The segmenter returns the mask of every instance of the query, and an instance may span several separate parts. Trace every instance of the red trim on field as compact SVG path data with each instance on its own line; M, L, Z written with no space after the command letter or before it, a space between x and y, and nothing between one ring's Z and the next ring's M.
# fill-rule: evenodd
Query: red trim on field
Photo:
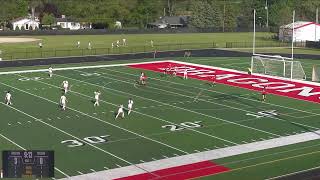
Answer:
M182 180L200 177L202 176L213 175L218 173L225 172L229 171L230 169L223 166L218 165L210 161L204 161L202 162L185 165L170 168L159 170L149 173L140 174L122 178L116 179L117 180L148 180L152 179L163 180Z
M309 22L311 23L307 23L303 25L301 25L297 27L295 27L295 29L299 29L303 27L308 26L313 24L317 26L320 26L320 24L318 24L314 22Z
M141 64L131 65L128 67L154 71L163 73L165 68L172 67L171 70L178 69L177 76L183 76L184 70L188 68L188 78L196 79L206 81L212 81L212 79L215 79L216 83L248 89L261 92L266 86L266 94L272 94L307 101L315 103L320 103L320 86L315 84L305 83L302 81L293 81L274 77L269 77L258 75L250 75L244 72L225 69L215 67L211 67L199 65L190 65L182 63L171 62L167 61L168 62L162 62ZM211 77L216 76L215 78Z

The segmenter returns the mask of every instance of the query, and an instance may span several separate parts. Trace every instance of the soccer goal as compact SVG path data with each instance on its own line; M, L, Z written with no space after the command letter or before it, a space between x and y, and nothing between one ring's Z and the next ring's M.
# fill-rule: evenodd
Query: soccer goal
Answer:
M305 80L306 78L305 72L302 66L300 61L295 61L289 58L287 58L280 56L257 55L253 55L251 61L251 69L252 73L262 74L280 77L283 77L293 79Z
M291 55L291 57L284 57L277 55L269 55L256 53L255 42L256 44L256 10L254 10L254 24L253 29L253 54L251 60L251 66L250 73L263 74L280 77L288 78L293 79L306 80L306 75L300 61L295 61L293 58L294 52L294 25L295 21L294 19L295 15L295 11L293 11L293 21L292 26L293 24L292 32Z

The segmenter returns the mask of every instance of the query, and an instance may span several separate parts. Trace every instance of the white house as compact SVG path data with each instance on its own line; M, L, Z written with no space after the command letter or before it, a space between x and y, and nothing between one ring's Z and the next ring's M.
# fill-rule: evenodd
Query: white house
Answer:
M91 27L83 25L79 22L75 20L68 18L64 15L63 14L61 18L56 18L56 23L58 26L62 26L60 27L64 29L76 30L90 28L92 27L90 26Z
M298 21L294 23L294 41L319 41L320 39L320 24L313 22ZM286 41L291 41L292 39L292 35L293 23L290 24L281 26L279 30L279 40Z
M37 17L33 19L32 19L30 15L29 17L23 17L15 19L11 21L13 28L13 30L22 30L20 29L29 30L33 30L37 28L39 28L39 23L40 25L39 19Z

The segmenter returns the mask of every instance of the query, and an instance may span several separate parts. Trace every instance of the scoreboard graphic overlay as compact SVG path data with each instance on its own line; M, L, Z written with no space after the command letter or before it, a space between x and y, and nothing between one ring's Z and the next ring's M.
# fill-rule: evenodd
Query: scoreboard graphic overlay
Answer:
M45 178L54 177L54 151L37 151L31 150L33 151L2 151L2 157L3 177L6 178Z

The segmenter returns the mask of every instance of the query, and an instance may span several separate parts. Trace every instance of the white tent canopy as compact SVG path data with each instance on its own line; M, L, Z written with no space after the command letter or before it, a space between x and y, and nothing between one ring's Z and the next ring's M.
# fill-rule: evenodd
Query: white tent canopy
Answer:
M293 41L297 42L298 41L319 41L320 39L320 24L315 23L315 22L298 21L296 22L281 26L279 30L279 40L286 41L291 41L292 39L292 29L294 25L294 31L295 35Z

